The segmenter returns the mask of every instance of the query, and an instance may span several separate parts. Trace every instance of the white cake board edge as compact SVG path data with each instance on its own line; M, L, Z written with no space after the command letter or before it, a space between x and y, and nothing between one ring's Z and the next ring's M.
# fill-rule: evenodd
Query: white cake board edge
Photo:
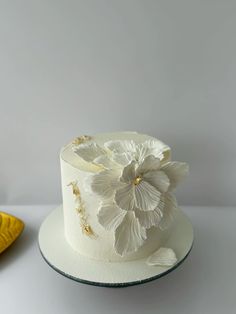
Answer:
M40 251L47 264L60 274L78 282L91 285L109 287L125 287L145 283L159 278L167 274L175 269L186 259L192 248L194 238L192 224L183 212L179 209L176 218L169 240L161 246L172 248L175 252L178 260L176 264L170 267L150 266L146 265L146 258L138 260L123 262L107 262L94 260L80 254L73 249L67 242L64 235L63 209L61 205L46 217L40 228L39 233L38 240Z

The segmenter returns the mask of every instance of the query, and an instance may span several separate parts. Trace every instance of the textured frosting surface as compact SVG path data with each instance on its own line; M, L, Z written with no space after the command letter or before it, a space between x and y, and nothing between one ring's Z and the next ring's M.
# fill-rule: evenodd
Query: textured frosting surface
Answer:
M143 245L135 252L130 253L124 256L120 256L116 251L114 247L114 233L110 230L105 230L98 220L98 214L101 204L104 200L99 196L88 189L88 182L91 174L99 173L102 169L97 165L86 161L74 152L72 142L62 149L60 154L61 166L62 188L64 217L65 235L68 242L73 248L81 254L94 259L110 261L125 261L147 257L159 248L168 236L169 232L169 228L163 231L156 227L152 227L147 230L147 237ZM110 133L100 134L93 136L90 141L102 146L108 141L125 140L132 140L137 144L142 143L148 140L157 140L147 135L139 134L135 132L119 132L115 133ZM83 212L78 212L78 199L83 205ZM76 198L76 192L73 188L73 184L77 186L79 190L79 197ZM84 223L91 229L84 232L83 225Z

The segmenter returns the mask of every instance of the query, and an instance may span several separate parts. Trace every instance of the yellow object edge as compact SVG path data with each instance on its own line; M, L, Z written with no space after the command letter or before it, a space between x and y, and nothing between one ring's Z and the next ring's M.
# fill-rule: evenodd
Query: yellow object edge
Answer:
M23 230L25 225L23 221L22 221L18 218L4 212L0 212L0 254L4 251L19 237Z

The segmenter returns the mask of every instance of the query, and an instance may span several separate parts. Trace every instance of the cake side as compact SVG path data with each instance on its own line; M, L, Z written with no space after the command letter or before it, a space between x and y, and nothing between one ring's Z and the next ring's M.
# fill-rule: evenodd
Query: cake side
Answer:
M157 150L152 150L152 154L159 152L159 156L151 157L162 161L163 165L168 163L170 159L170 148L163 143L149 136L131 132L119 132L115 133L100 134L81 142L72 143L62 149L60 156L61 162L61 169L65 235L68 242L79 253L93 259L111 261L126 261L135 259L146 258L160 247L168 237L172 220L168 223L168 227L164 228L165 218L162 229L155 225L163 216L161 211L166 206L161 193L152 189L149 196L140 197L140 191L136 192L140 199L139 203L143 208L138 208L136 203L129 208L124 208L130 201L126 202L126 193L117 199L122 187L115 188L110 180L116 180L123 188L126 183L119 180L124 177L124 169L129 168L131 163L136 164L132 171L139 171L143 178L138 174L132 182L132 191L145 185L145 174L141 168L143 162L150 154L141 145L154 140ZM126 152L114 154L111 148L107 149L106 144L111 146L118 141L127 144L129 140L137 147L142 147L141 153L143 160L137 160L136 153L131 156L136 160L124 163L124 155L127 159ZM95 147L100 156L93 156ZM147 199L150 195L150 208L148 208ZM166 203L171 202L168 196ZM159 173L159 181L163 180ZM160 200L151 198L158 196Z

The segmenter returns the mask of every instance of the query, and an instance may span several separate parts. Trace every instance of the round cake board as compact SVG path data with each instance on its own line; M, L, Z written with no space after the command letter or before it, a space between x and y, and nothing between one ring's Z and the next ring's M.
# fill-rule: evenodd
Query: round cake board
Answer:
M73 249L67 242L64 235L63 211L61 206L53 211L44 221L40 227L38 240L41 253L46 262L57 272L71 279L82 283L99 286L112 287L123 287L140 284L157 279L167 274L178 267L186 258L191 250L193 242L193 229L189 220L183 212L179 210L169 238L162 246L172 248L175 252L178 260L176 264L170 267L156 266L148 266L146 263L146 258L138 260L122 262L113 262L97 261L81 255Z

